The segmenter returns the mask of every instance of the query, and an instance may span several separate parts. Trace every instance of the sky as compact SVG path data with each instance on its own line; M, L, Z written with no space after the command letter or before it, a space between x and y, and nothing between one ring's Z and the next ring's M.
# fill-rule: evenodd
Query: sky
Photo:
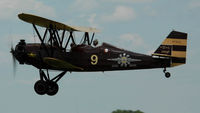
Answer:
M199 47L200 37L199 39L200 25L200 0L47 0L0 0L0 35L1 39L0 44L0 91L0 112L5 113L110 113L117 109L136 110L140 110L146 113L196 113L200 112L199 106L200 104L200 78L199 73L200 62L199 58L200 54ZM76 72L68 73L59 82L60 89L57 95L52 97L46 95L40 96L35 93L33 88L34 84L39 78L39 71L35 68L29 65L18 65L15 78L13 74L12 57L10 53L11 44L16 45L20 39L25 39L27 43L33 42L37 42L37 37L33 31L33 26L18 19L17 14L22 13L29 13L37 15L70 25L94 27L101 30L96 36L100 43L106 42L122 48L136 52L147 54L151 54L161 43L172 30L175 30L188 33L187 64L185 65L167 69L171 73L172 77L168 79L164 78L163 69L135 70L126 71L81 73ZM50 72L52 77L59 72Z

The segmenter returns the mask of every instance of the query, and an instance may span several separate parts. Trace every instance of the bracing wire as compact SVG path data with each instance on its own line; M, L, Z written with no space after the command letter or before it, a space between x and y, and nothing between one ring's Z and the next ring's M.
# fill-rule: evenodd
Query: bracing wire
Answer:
M35 32L33 27L33 33L34 43L36 43L36 39L35 36L36 38Z

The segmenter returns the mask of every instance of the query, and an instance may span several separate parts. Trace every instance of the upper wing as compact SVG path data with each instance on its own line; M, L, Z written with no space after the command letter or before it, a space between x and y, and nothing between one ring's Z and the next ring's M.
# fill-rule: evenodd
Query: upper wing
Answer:
M62 23L61 23L51 20L45 18L30 14L28 14L22 13L18 15L19 18L24 21L29 23L37 25L43 27L49 28L51 24L51 28L52 27L59 30L66 30L71 32L72 31L88 32L101 32L95 28L85 27L72 26L66 25Z
M56 68L69 69L74 69L83 70L83 68L75 66L65 61L58 59L49 57L45 57L44 59L43 57L44 62L51 66Z

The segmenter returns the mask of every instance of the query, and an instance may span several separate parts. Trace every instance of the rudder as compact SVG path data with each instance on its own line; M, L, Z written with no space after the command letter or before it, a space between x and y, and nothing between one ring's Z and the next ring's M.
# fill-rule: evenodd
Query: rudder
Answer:
M152 55L156 56L169 57L170 57L171 61L171 67L181 65L186 63L186 56L187 40L187 33L180 32L176 31L172 31L162 43L158 48Z

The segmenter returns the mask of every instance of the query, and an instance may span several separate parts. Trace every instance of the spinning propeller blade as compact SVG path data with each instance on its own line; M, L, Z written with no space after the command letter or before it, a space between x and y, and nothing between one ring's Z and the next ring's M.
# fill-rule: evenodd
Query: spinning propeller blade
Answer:
M16 63L16 59L14 55L15 53L13 46L13 43L11 46L11 51L13 64L13 76L15 79L16 73L16 68L17 64Z

